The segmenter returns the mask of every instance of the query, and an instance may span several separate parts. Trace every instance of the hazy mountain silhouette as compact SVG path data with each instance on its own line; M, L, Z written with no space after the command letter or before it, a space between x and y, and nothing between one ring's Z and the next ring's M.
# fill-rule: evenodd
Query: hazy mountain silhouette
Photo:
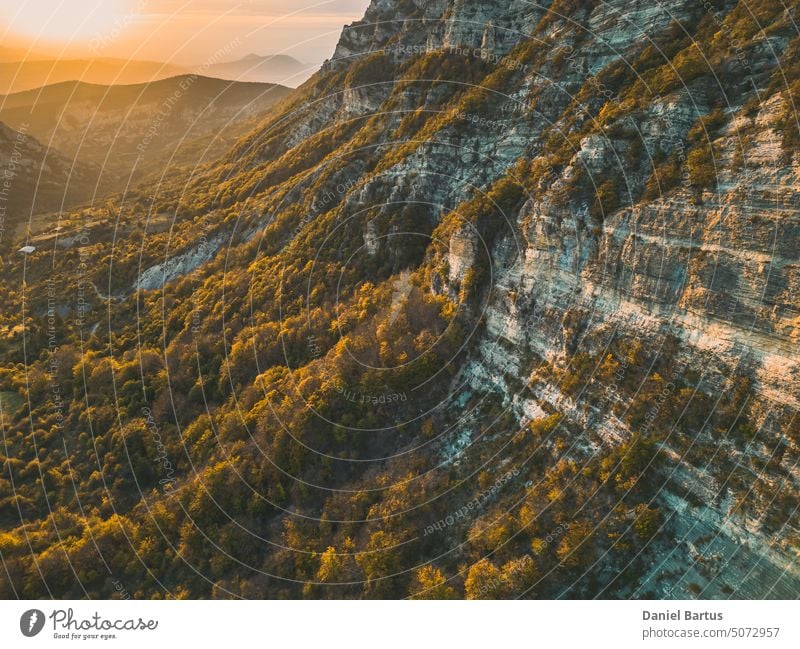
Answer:
M298 86L316 70L313 66L308 66L288 55L273 55L261 56L254 54L250 54L241 59L215 64L205 68L204 73L210 76L231 80L268 83L277 83L294 87Z
M62 60L40 59L25 55L24 51L14 49L4 50L0 54L0 92L5 93L17 92L66 81L76 80L99 84L129 84L149 82L174 76L188 72L186 68L164 63L149 61L133 61L110 58ZM10 55L14 55L14 60L10 60Z
M132 61L114 58L78 59L59 60L20 48L0 48L0 93L14 93L67 81L82 81L88 83L108 85L125 85L152 82L184 74L199 73L205 76L229 80L265 83L276 83L295 87L307 79L316 70L287 55L272 55L262 56L250 54L239 60L197 66L172 64L154 61Z
M31 134L70 157L102 167L102 175L98 177L101 192L116 189L118 181L151 173L160 173L168 166L192 165L211 160L227 150L234 141L256 125L274 103L288 94L289 89L273 84L242 83L189 75L184 75L147 84L109 86L70 81L0 97L0 119L14 128L26 127Z

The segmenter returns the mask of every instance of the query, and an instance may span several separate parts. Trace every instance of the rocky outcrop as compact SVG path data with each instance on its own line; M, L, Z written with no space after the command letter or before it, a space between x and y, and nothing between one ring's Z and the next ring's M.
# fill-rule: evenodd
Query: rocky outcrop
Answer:
M475 231L465 226L453 234L450 240L448 257L449 275L449 280L452 285L456 285L464 279L467 272L471 269L475 262L478 252L478 243Z
M147 290L160 289L166 284L193 271L213 258L219 250L225 239L224 235L217 235L199 244L193 248L170 257L165 261L141 272L133 288L135 290Z

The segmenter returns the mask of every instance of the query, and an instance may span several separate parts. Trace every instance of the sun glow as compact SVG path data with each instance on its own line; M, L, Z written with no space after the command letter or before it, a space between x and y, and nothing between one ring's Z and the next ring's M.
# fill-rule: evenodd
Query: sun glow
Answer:
M132 0L0 0L0 14L12 34L44 41L80 43L88 44L93 40L107 38L111 35L121 33L132 20L136 2Z

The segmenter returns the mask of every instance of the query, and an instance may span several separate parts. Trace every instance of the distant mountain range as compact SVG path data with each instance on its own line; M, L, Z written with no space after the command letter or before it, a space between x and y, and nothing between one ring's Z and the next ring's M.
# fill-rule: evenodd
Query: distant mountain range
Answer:
M277 83L294 87L303 82L314 70L288 55L259 56L251 54L239 60L205 65L191 66L149 61L133 61L111 58L56 60L39 56L20 49L0 48L0 93L13 93L67 81L78 81L106 85L147 83L184 74L196 74L230 80L266 83Z
M125 84L144 83L185 73L186 68L152 61L131 61L110 58L104 59L51 60L7 60L0 62L0 91L4 94L37 88L43 86L68 81L82 80L89 83L106 84Z
M204 70L204 74L214 77L239 81L245 81L267 83L275 83L296 87L317 69L312 66L307 66L289 55L276 55L260 56L253 53L239 60L214 64Z
M167 167L192 166L211 160L225 152L235 140L253 128L271 107L291 91L275 84L243 83L189 75L184 75L149 83L110 86L70 81L0 97L0 120L15 129L26 128L29 133L66 156L96 166L95 179L100 195L117 189L121 182L163 172Z

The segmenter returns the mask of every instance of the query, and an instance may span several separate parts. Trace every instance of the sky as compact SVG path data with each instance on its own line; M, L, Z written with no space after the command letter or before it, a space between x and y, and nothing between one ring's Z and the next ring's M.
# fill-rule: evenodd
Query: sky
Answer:
M222 60L234 60L249 55L288 54L309 65L318 65L332 54L343 25L360 19L370 0L0 0L0 43L7 52L21 48L21 57L29 50L37 57L72 58L93 58L108 57L168 62L184 65L195 65Z

